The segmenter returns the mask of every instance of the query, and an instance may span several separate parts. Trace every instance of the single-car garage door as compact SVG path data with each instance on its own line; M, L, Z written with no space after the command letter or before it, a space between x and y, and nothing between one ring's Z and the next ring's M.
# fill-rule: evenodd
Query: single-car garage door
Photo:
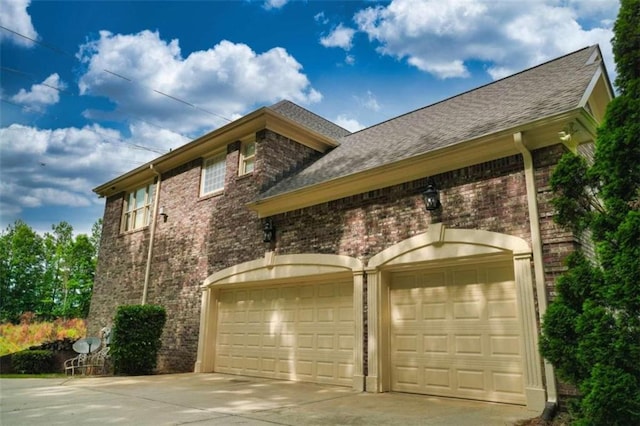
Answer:
M353 382L354 317L353 302L353 282L349 280L303 284L291 284L263 287L252 287L222 290L219 296L215 364L215 371L234 374L351 386Z
M457 397L508 403L525 404L524 381L522 367L521 336L512 262L480 263L393 273L390 295L391 323L391 390L443 396Z

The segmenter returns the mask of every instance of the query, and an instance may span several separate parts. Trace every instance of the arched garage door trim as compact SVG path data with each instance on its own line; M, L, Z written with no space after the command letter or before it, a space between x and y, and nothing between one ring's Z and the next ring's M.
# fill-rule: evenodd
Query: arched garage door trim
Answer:
M245 284L264 285L295 280L297 278L317 279L326 276L350 276L353 280L353 307L355 330L353 387L357 390L364 390L363 361L363 350L361 340L363 333L363 265L360 260L346 256L325 254L303 254L277 255L273 252L266 252L265 257L226 268L211 275L203 282L199 340L195 372L214 372L216 322L218 314L217 305L220 288L231 287Z
M531 249L526 241L517 237L488 231L460 229L448 229L442 224L434 224L425 233L408 239L386 249L371 258L366 269L367 276L368 336L368 375L366 381L366 390L372 392L382 392L390 390L389 331L390 324L389 309L389 298L390 282L388 271L404 266L440 260L450 260L475 256L507 256L513 260L518 309L521 314L521 327L524 344L523 357L527 407L533 410L543 410L546 398L542 378L540 358L538 354L536 315L533 290L531 264Z

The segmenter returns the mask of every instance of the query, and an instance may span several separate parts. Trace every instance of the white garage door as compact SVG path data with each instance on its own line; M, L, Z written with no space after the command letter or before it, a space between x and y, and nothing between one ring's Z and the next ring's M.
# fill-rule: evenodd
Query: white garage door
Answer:
M353 358L354 338L353 283L348 281L309 284L285 285L226 290L222 291L219 298L215 364L215 371L234 374L351 386L353 382Z
M524 381L522 368L521 335L517 309L513 267L510 262L491 263L394 273L392 277L391 302L391 337L392 389L399 391L509 403L525 404Z

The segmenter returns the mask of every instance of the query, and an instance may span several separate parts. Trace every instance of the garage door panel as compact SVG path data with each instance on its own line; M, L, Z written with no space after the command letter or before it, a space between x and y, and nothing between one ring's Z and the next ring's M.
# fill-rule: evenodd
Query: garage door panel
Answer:
M298 285L274 286L256 289L224 289L219 295L215 371L263 377L346 385L351 386L353 374L354 325L353 310L353 284L349 281Z
M390 296L391 326L391 386L393 390L512 403L525 403L521 347L521 332L518 316L513 268L508 262L479 264L422 271L393 273Z

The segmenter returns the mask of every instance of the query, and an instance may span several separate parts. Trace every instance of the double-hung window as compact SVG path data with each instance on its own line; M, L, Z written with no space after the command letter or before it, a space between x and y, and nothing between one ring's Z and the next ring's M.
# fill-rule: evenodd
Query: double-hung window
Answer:
M149 225L151 217L151 213L155 191L155 183L149 183L149 184L139 187L132 191L127 193L123 210L122 229L124 232L142 228Z
M206 159L205 159L202 167L200 191L200 195L203 196L222 191L224 188L226 168L226 157L224 153L222 153Z
M255 161L256 145L254 140L250 142L246 142L242 144L241 154L240 158L239 175L244 175L253 172L255 165Z

